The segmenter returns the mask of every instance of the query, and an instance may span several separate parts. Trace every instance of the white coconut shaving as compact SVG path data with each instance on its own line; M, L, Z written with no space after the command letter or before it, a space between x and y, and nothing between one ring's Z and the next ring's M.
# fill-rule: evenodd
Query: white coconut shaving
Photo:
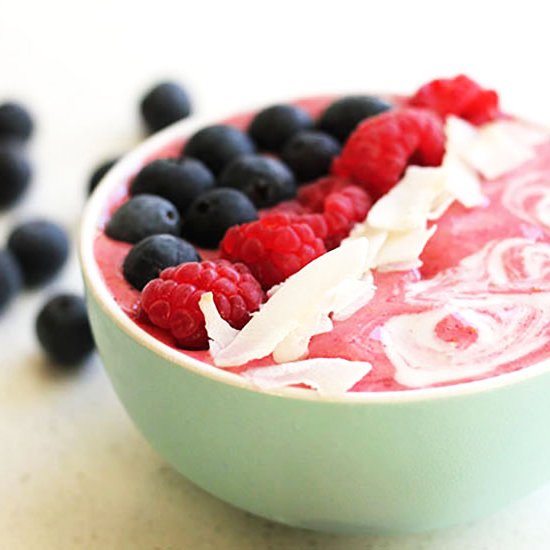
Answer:
M369 301L375 292L371 277L366 277L369 245L366 238L350 241L314 260L286 280L252 318L244 328L235 334L230 331L215 309L215 305L209 297L201 299L200 306L207 321L207 332L212 342L211 351L215 364L222 367L241 365L253 360L273 355L276 362L287 362L299 359L307 353L308 345L312 336L332 329L331 314L354 311Z
M298 384L304 384L316 390L322 395L338 395L344 393L350 389L373 369L369 362L350 361L339 358L314 358L306 360L280 364L268 367L262 367L250 369L241 374L261 390L271 390Z

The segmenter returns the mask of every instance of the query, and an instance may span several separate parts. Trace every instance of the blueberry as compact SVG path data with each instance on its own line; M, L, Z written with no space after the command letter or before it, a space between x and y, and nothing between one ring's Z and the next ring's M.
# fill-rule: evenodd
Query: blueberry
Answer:
M140 105L141 114L147 127L150 132L155 132L179 120L188 117L191 111L191 103L187 92L182 86L174 82L162 82L151 89L143 98Z
M151 235L165 233L179 235L181 227L180 216L174 205L165 199L153 195L143 194L131 199L117 209L106 226L106 234L113 239L132 243L136 243Z
M214 187L216 183L211 171L200 161L190 158L184 158L180 160L166 159L157 160L145 166L136 176L130 187L130 194L135 195L146 193L160 196L170 201L183 216L190 205L198 196Z
M0 149L0 209L8 207L14 204L26 190L30 182L31 176L31 167L27 159L22 150L16 147L8 146L2 146Z
M297 134L285 145L281 154L281 158L290 168L300 182L305 182L310 181L327 174L330 168L332 158L340 152L340 145L334 138L327 134L316 131L304 131Z
M313 125L313 121L309 114L303 109L294 105L282 104L271 106L258 112L249 125L248 132L260 149L271 151L278 152L291 137L300 131L310 129Z
M183 227L183 235L196 245L206 248L216 248L228 229L232 226L253 221L258 218L257 211L250 199L243 193L235 189L219 188L208 192L196 199L188 210Z
M37 317L35 326L38 339L44 351L53 362L65 366L74 366L82 362L93 350L95 346L84 301L80 296L69 294L60 294L48 300L39 313Z
M186 241L173 235L161 234L148 237L134 245L126 257L123 266L123 273L125 278L131 285L140 290L151 280L156 278L163 269L183 263L200 261L201 259L194 247Z
M28 140L32 134L34 125L30 114L24 106L15 102L8 102L0 105L0 138L13 138L22 141Z
M111 168L115 165L119 158L113 158L103 162L103 163L96 167L90 177L88 185L88 194L91 194L103 178Z
M361 121L391 109L392 105L383 99L373 96L360 95L356 96L347 96L339 99L330 104L320 117L317 124L319 129L331 135L341 142L345 142L349 136Z
M196 158L203 162L212 171L215 176L219 175L227 165L237 157L255 152L255 148L254 144L247 134L232 126L224 125L219 124L203 128L193 135L186 143L183 150L183 155Z
M238 189L249 197L257 208L264 208L275 205L284 200L292 198L296 193L296 184L294 176L287 166L277 159L260 155L246 155L235 160L227 166L220 178L220 186Z
M5 250L0 250L0 311L1 313L22 287L22 278L19 266L11 253Z
M69 251L69 241L66 231L57 224L44 220L36 220L19 225L13 230L8 239L8 248L16 259L21 269L25 285L31 287L39 286L51 280L61 269L67 260Z

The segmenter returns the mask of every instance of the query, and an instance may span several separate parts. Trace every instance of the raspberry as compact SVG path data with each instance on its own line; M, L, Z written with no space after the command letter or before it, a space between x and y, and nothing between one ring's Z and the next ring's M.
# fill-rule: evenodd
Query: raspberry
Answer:
M209 291L213 293L214 301L221 316L234 328L241 329L248 321L252 312L257 310L266 297L258 282L244 265L231 263L225 260L184 263L176 267L169 267L161 272L160 277L149 282L143 290L141 298L141 308L153 325L169 331L180 346L186 349L207 349L208 342L204 318L198 304L201 295Z
M326 252L325 246L321 238L317 236L311 226L300 216L282 213L269 215L258 221L230 228L221 243L221 255L229 260L243 262L266 290L283 281L313 260Z
M332 171L335 175L352 178L355 182L367 188L374 198L378 198L389 191L399 180L408 164L417 164L423 166L438 166L443 159L445 139L442 122L435 114L423 109L405 108L406 109L388 111L365 120L352 134L345 145L340 156L333 162Z
M342 178L334 176L328 176L319 179L312 183L299 187L297 197L299 203L311 212L322 212L324 208L324 201L328 194L334 191L340 190L348 186L353 182L347 178Z
M499 99L496 91L483 89L479 84L463 74L451 79L436 79L419 88L409 101L410 106L429 108L434 111L442 117L452 114L463 118L474 124L479 125L495 119L499 114Z
M363 189L356 186L349 186L339 191L334 191L327 196L324 202L324 209L323 216L326 221L328 234L325 239L325 243L328 249L332 249L339 245L342 240L348 236L355 223L360 222L364 220L372 204L371 198Z

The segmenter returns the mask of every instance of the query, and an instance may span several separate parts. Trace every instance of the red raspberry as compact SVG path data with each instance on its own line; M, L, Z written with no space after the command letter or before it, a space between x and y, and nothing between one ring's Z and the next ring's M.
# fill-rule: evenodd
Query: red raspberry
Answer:
M332 170L335 175L351 177L356 183L364 185L374 198L378 198L388 192L399 180L408 164L417 164L423 166L438 166L443 159L445 139L442 122L435 114L423 109L406 108L385 112L367 119L357 127L348 139L339 157L334 160Z
M351 180L347 178L343 178L335 176L328 176L319 179L312 183L298 187L297 200L302 206L311 212L323 212L325 199L327 195L335 191L340 190L352 184Z
M412 106L428 108L436 112L443 118L450 114L461 117L477 125L485 123L495 119L499 114L499 99L496 91L483 89L479 84L464 75L460 75L452 79L436 79L424 85L410 98L409 103Z
M355 223L363 221L372 205L372 201L369 195L361 188L353 185L345 188L340 191L334 191L327 196L324 202L324 209L323 216L327 224L327 236L324 241L328 249L332 249L339 245L342 240L348 236Z
M314 259L326 252L325 246L321 238L317 236L311 226L299 216L281 213L269 215L257 221L230 228L221 243L220 247L222 256L230 260L245 263L264 289L268 289L286 279Z
M170 332L180 346L186 349L207 349L208 342L204 318L198 304L200 297L209 290L213 293L214 301L221 316L234 328L240 329L249 321L251 312L256 311L265 299L265 295L258 282L244 264L232 264L225 260L186 263L162 270L160 277L149 282L141 293L141 308L151 323Z

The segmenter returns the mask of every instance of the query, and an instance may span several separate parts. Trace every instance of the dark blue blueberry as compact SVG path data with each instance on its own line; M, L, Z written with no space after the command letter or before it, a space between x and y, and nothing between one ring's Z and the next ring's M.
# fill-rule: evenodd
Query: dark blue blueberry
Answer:
M286 165L277 159L260 155L246 155L235 160L225 169L221 176L220 181L221 186L234 188L239 190L249 197L257 208L264 208L276 205L280 202L292 198L296 193L296 182L293 174Z
M32 134L34 126L32 118L27 109L21 104L14 102L6 102L0 106L0 139L6 138L24 141L28 140Z
M19 225L13 230L8 239L8 248L16 259L21 269L25 285L31 287L39 286L51 280L61 269L67 260L69 251L69 241L66 231L57 224L44 220L36 220Z
M340 153L340 145L331 135L316 131L304 131L295 135L284 147L281 154L282 160L290 167L298 181L303 182L311 181L325 175L329 172L332 159Z
M138 195L143 193L157 195L169 200L183 216L192 202L203 193L215 187L215 179L210 170L200 161L190 158L184 158L180 160L168 159L156 160L144 167L137 175L131 185L130 190L131 195Z
M163 269L187 262L194 262L202 260L194 247L186 241L172 235L161 234L148 237L134 245L126 257L123 266L124 277L131 285L141 291L150 280L157 278Z
M84 301L80 296L69 294L60 294L48 300L38 314L35 327L38 340L49 359L57 365L70 367L75 366L83 362L93 350L95 346Z
M313 121L309 114L303 109L294 105L284 104L274 105L264 109L257 113L249 125L248 132L259 148L264 150L278 152L293 135L303 130L311 129L313 126Z
M187 117L191 111L191 103L187 92L180 84L173 82L163 82L152 88L143 98L140 105L141 114L147 127L150 132L155 132L177 121Z
M254 144L247 134L232 126L224 125L219 124L203 128L193 135L186 143L183 150L183 155L196 158L203 162L212 171L215 176L219 175L227 165L237 157L255 152L255 148Z
M320 117L317 124L319 129L333 136L342 143L346 141L349 136L357 126L361 122L365 119L376 115L391 109L392 105L388 102L375 96L357 95L359 96L347 96L339 99L330 104Z
M96 167L90 177L88 185L88 194L92 193L99 183L111 168L115 165L119 158L113 158L103 162L103 163Z
M184 220L183 235L193 243L201 247L213 249L217 247L228 229L232 226L253 221L258 219L257 210L249 198L243 193L235 189L220 188L208 192L196 199L190 207Z
M22 150L16 147L3 145L5 146L0 146L0 209L6 208L12 206L22 195L28 187L31 179L32 170L30 164Z
M1 313L22 287L22 278L19 266L11 253L5 250L0 250L0 313Z
M106 234L113 239L132 243L136 243L151 235L165 233L179 235L181 227L179 214L174 205L165 199L152 195L142 194L131 199L117 209L106 226Z

